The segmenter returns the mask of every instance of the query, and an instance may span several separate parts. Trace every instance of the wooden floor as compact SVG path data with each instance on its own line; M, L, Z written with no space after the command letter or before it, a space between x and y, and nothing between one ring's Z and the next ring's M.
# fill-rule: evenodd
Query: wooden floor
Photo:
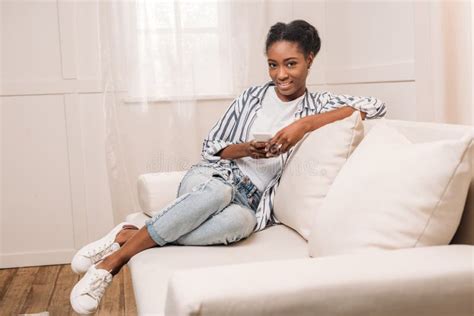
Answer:
M46 312L53 316L58 315L79 315L72 311L69 301L69 297L71 290L75 283L79 280L79 276L73 273L69 265L54 265L48 266L5 269L0 269L0 315L13 315ZM112 284L108 287L102 300L99 309L95 315L137 315L135 300L132 288L130 275L127 265L114 278Z

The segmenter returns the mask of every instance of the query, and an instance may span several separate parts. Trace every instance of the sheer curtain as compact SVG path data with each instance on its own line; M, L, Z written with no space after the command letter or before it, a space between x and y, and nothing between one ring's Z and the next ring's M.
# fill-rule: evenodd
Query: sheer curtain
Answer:
M262 53L266 29L263 1L234 1L162 0L152 1L137 0L133 1L100 1L99 11L102 70L105 88L103 107L106 120L106 156L111 196L115 222L121 222L127 213L138 210L136 182L140 173L185 170L200 159L203 124L200 119L206 114L200 108L210 102L222 102L228 104L245 87L258 77L254 76L255 54Z
M474 99L473 95L474 75L472 68L474 64L474 52L471 42L474 22L474 18L471 14L471 7L474 3L466 1L444 1L430 3L435 25L431 36L433 44L431 51L433 62L433 73L432 84L434 100L432 104L434 121L455 124L474 125Z

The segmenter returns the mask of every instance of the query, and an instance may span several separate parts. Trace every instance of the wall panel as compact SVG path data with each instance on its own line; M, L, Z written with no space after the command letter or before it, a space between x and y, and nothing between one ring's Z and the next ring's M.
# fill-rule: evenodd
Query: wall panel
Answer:
M414 60L413 14L413 2L407 1L326 1L326 31L328 56L326 66L329 83L364 82L414 80L413 64Z
M58 24L58 14L56 2L48 1L2 1L0 5L2 6L1 15L1 31L2 48L1 65L2 85L16 83L25 81L30 82L43 82L56 81L62 79L61 60L61 51Z
M97 1L10 1L1 1L1 77L2 143L1 232L0 267L68 263L77 249L107 232L113 225L106 169L104 144L105 134L101 75Z
M3 241L2 254L3 260L7 265L18 258L23 263L23 257L33 253L43 253L66 252L74 249L73 222L71 199L68 148L66 133L65 111L63 97L53 95L36 97L2 97L2 105L2 215L3 223L1 231Z

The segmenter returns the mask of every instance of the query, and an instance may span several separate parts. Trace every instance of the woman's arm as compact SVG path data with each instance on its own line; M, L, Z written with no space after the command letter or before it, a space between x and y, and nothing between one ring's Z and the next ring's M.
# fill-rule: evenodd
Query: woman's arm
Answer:
M345 118L350 116L356 110L352 107L348 106L346 106L327 112L314 115L310 115L300 119L296 121L300 124L304 132L305 133L313 131L325 125ZM366 118L366 113L360 112L362 120Z
M279 131L268 143L267 150L275 146L279 149L279 153L284 153L296 144L307 133L315 130L325 125L345 118L349 116L356 110L360 111L362 119L371 119L383 117L386 113L385 103L374 97L361 97L346 95L335 95L329 92L322 92L315 101L318 107L318 114L309 115L296 121Z
M235 159L248 156L255 158L259 158L264 154L261 149L263 145L253 142L242 143L233 132L237 126L242 110L249 99L249 95L252 89L252 87L243 92L242 94L233 101L224 114L211 129L208 135L203 142L201 155L203 159L211 162L215 162L221 159Z
M252 141L243 143L230 145L225 148L217 154L223 159L236 159L244 157L251 157L255 159L263 158L267 158L265 149L267 142L260 142Z
M266 150L270 150L272 148L278 148L278 153L282 154L286 152L303 138L306 133L311 132L325 125L345 118L351 115L355 110L354 108L346 106L331 111L319 114L310 115L295 121L277 132L267 145ZM365 113L361 112L362 120L365 116Z
M362 113L366 113L366 116L362 119L372 119L384 117L386 113L386 108L385 103L377 98L369 96L336 95L330 92L323 92L319 94L315 100L318 107L318 112L319 114L332 111L344 107L351 107L356 110L360 111Z
M207 136L203 142L201 155L203 159L212 162L218 161L222 158L219 154L223 149L230 145L237 144L236 141L231 139L231 133L237 123L237 119L239 116L239 104L243 96L239 96L233 101L224 114L211 129Z

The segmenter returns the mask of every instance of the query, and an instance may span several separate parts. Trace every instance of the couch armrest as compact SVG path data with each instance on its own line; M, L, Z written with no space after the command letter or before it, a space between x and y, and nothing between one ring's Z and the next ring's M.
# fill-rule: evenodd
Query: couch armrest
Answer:
M169 282L165 315L301 315L431 315L473 315L474 270L473 266L474 246L464 245L443 246L386 251L363 254L263 262L175 271Z
M143 174L139 176L137 184L139 205L144 212L156 211L161 209L176 198L178 187L181 180L187 171L174 171L172 172L164 172Z

